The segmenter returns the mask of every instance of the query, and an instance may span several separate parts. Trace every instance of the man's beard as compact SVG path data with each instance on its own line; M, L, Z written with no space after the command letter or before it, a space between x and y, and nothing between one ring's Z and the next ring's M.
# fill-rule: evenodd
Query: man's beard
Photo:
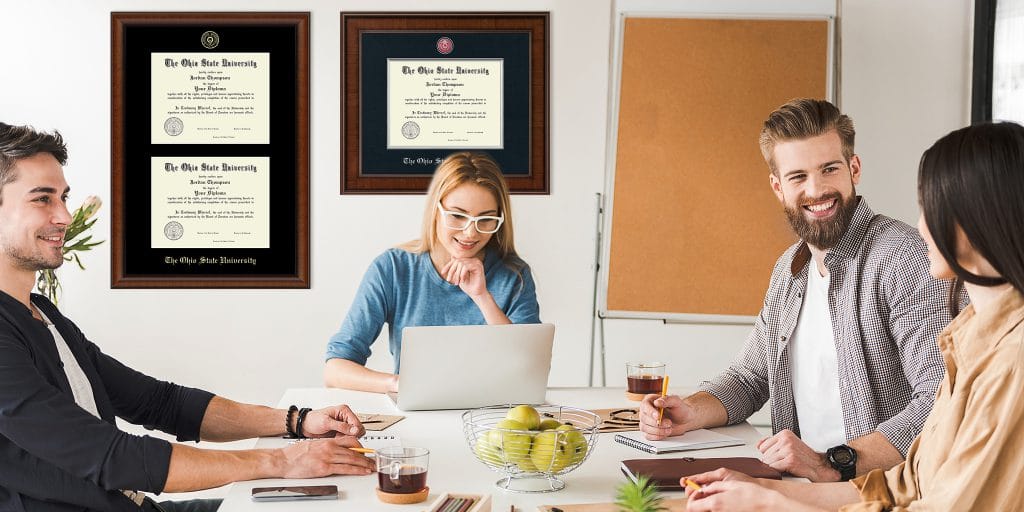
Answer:
M823 220L810 220L806 217L804 208L800 205L791 208L788 204L784 208L790 225L797 235L807 243L817 248L825 250L830 249L838 244L847 229L857 207L858 201L855 191L845 202L840 194L834 193L807 202L813 203L835 198L837 211L831 218Z
M21 250L17 247L8 245L3 243L2 237L0 237L0 246L3 252L16 267L35 272L43 270L54 269L59 268L64 262L62 250L57 250L53 256L48 258L41 252L32 253Z

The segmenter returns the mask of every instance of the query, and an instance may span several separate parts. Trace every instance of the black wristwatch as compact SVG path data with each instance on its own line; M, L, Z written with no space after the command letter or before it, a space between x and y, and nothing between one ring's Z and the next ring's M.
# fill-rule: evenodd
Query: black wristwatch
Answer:
M828 449L826 453L827 460L832 467L840 473L841 481L846 481L850 480L856 476L857 451L847 445L843 444Z

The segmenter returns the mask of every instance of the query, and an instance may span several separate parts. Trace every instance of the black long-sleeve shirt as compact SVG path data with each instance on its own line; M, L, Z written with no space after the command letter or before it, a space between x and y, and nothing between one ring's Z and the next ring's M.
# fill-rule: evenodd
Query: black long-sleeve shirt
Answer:
M0 291L0 511L25 512L61 512L90 510L139 511L138 507L121 493L121 489L161 492L166 482L171 452L171 443L147 436L134 436L116 428L114 417L176 435L179 441L198 441L201 421L213 394L161 381L137 372L106 355L44 297L33 294L31 302L53 322L90 382L100 419L76 405L54 339L46 325L32 316L28 308L12 297Z

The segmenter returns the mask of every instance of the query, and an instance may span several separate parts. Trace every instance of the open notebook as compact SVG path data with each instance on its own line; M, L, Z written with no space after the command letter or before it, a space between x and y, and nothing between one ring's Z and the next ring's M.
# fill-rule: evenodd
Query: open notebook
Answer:
M656 441L647 440L642 432L629 432L615 435L615 441L648 453L657 454L682 451L741 445L745 442L741 439L704 429L691 431L679 436L675 436Z

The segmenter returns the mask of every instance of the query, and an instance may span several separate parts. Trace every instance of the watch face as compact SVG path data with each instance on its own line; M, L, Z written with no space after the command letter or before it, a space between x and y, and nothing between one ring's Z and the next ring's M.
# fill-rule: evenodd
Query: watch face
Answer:
M849 451L840 449L841 450L836 450L832 453L832 457L835 462L841 465L846 465L852 461L851 455Z

